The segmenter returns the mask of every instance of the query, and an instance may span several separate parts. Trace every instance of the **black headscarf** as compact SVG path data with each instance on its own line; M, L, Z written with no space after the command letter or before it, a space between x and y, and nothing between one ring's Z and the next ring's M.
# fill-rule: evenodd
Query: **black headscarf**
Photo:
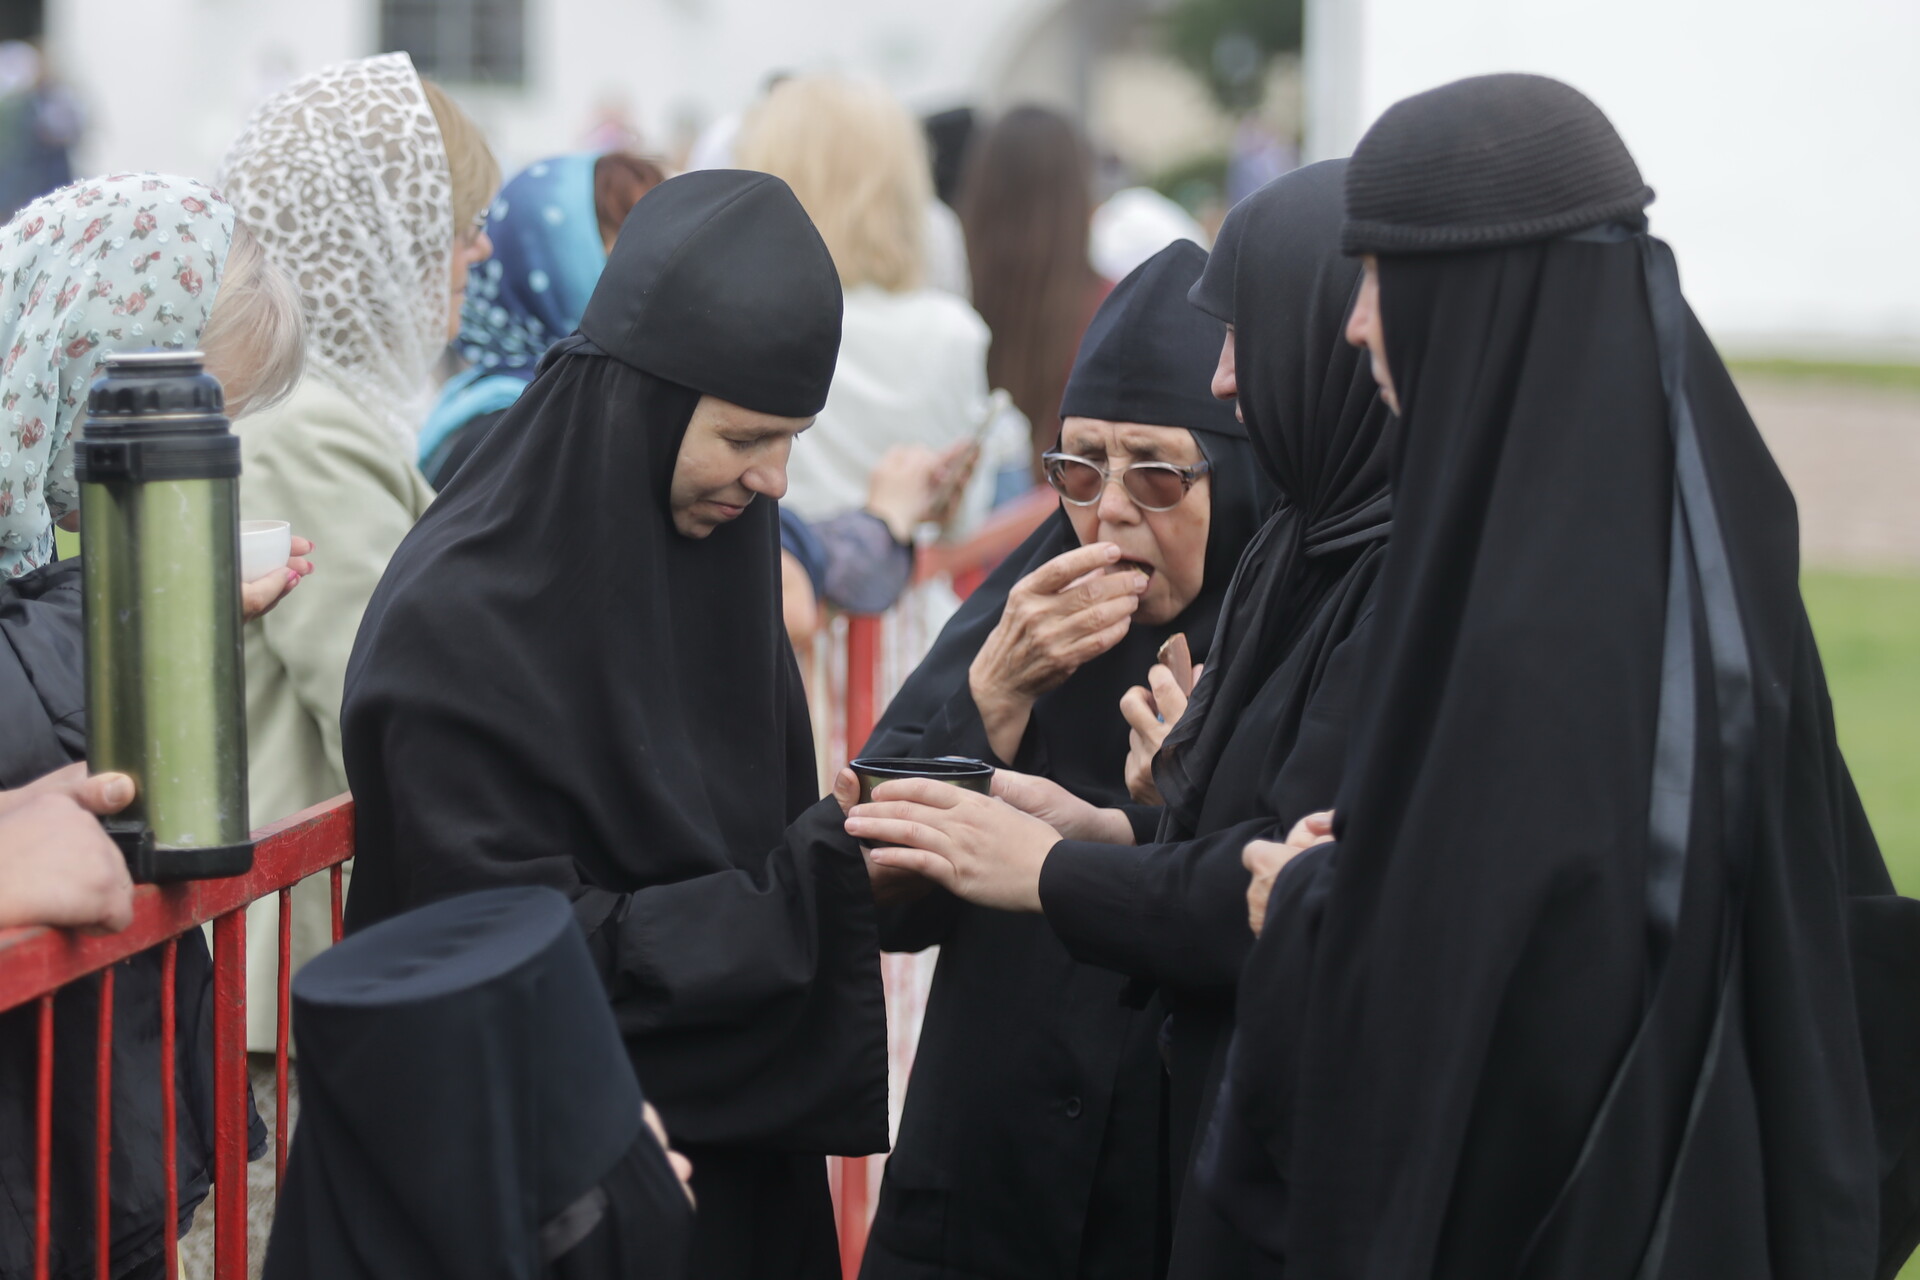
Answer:
M1230 404L1212 397L1209 384L1224 337L1224 326L1186 304L1185 294L1204 266L1206 254L1190 242L1179 240L1133 270L1103 301L1084 337L1062 400L1062 416L1189 429L1210 463L1211 510L1201 592L1177 618L1158 626L1134 625L1119 643L1037 700L1018 760L1000 763L1052 777L1077 794L1105 805L1124 802L1127 731L1117 703L1128 686L1143 683L1163 641L1184 631L1197 662L1208 653L1220 602L1236 562L1272 500ZM966 745L986 759L992 755L968 694L968 666L1002 616L1008 594L1022 578L1080 543L1062 506L975 590L889 705L866 748L869 754L913 754L931 727L952 752ZM942 712L956 698L966 706Z
M668 498L680 441L703 390L758 410L799 415L818 408L836 356L840 287L827 252L785 184L765 175L709 170L664 182L629 217L576 336L555 345L537 378L398 549L367 610L347 674L342 746L358 810L358 858L346 919L350 931L439 896L504 883L548 884L573 898L640 1074L679 1139L819 1150L884 1142L884 1040L856 1034L881 1018L868 893L857 851L841 834L835 805L790 827L818 798L807 706L781 619L777 509L761 500L702 540L675 531Z
M1405 412L1394 470L1395 537L1380 589L1370 696L1339 803L1339 841L1296 858L1283 874L1241 989L1241 1036L1230 1082L1286 1186L1270 1213L1291 1273L1319 1275L1545 1276L1878 1275L1875 1135L1855 1003L1848 930L1913 954L1912 914L1892 890L1834 741L1824 681L1797 589L1797 529L1792 499L1712 346L1685 306L1666 246L1627 226L1456 253L1381 257L1381 302L1389 368ZM1913 968L1893 978L1913 1008Z
M1391 531L1386 440L1390 415L1376 392L1365 359L1342 340L1343 321L1358 283L1358 267L1336 251L1344 161L1328 161L1283 176L1237 205L1223 228L1222 241L1189 296L1194 303L1234 325L1238 401L1259 466L1283 499L1248 548L1236 572L1210 661L1182 721L1170 733L1155 764L1155 779L1169 809L1161 839L1180 839L1199 831L1201 807L1228 744L1246 714L1274 717L1275 739L1292 740L1288 722L1303 707L1312 682L1303 679L1281 704L1254 698L1310 627L1331 625L1343 611L1325 606L1336 597L1371 586L1369 565Z
M683 1273L693 1214L659 1144L642 1124L642 1098L568 902L552 890L521 887L464 895L391 918L350 938L306 966L291 984L302 1105L264 1270L275 1279L366 1277L672 1277Z

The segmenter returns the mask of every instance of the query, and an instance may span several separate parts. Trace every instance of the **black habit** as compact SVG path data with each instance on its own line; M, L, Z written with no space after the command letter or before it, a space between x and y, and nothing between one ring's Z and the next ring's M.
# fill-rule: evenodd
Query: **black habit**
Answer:
M881 910L881 944L892 951L941 947L895 1150L889 1161L862 1275L868 1280L998 1277L1004 1280L1149 1279L1164 1267L1161 1170L1162 1068L1153 1038L1159 1019L1122 1002L1124 976L1074 961L1041 917L976 908L937 888L916 902ZM1160 252L1114 288L1089 326L1063 398L1062 416L1189 429L1211 464L1204 586L1194 601L1170 623L1133 626L1120 643L1037 700L1015 760L996 760L969 687L969 666L1001 617L1009 591L1020 579L1079 543L1063 508L975 590L889 706L865 751L877 755L968 755L1050 778L1098 806L1124 805L1128 727L1117 706L1128 686L1142 684L1163 640L1184 631L1198 661L1204 660L1221 599L1235 564L1273 499L1229 404L1211 397L1210 383L1226 326L1189 305L1185 296L1206 262L1204 251L1184 240Z
M1391 523L1386 495L1388 416L1362 358L1342 340L1344 320L1359 279L1358 266L1338 253L1343 161L1304 168L1271 183L1235 209L1193 298L1233 324L1240 406L1259 465L1284 498L1241 559L1195 699L1163 748L1154 772L1167 806L1156 842L1126 847L1064 840L1048 854L1039 884L1046 917L1073 957L1152 983L1170 1016L1163 1034L1170 1075L1168 1162L1176 1209L1170 1275L1217 1280L1243 1274L1251 1264L1245 1242L1214 1215L1204 1198L1183 1193L1196 1129L1211 1106L1232 1024L1234 990L1249 943L1242 850L1249 839L1283 833L1304 814L1331 806L1340 784L1352 709L1358 693L1373 588Z
M442 900L368 927L314 960L293 979L291 998L303 1108L289 1154L264 1268L267 1280L629 1280L684 1280L694 1213L655 1136L643 1126L641 1094L567 898L546 887L494 889Z
M781 622L777 508L760 500L703 539L684 538L672 524L668 494L682 437L702 392L762 413L809 417L823 405L838 347L841 299L827 250L785 184L765 175L709 170L665 182L631 213L575 336L555 345L537 377L400 546L369 606L347 675L342 744L358 811L359 854L346 916L350 931L443 895L503 884L547 884L571 898L641 1082L694 1162L700 1206L691 1270L708 1278L837 1275L838 1263L822 1155L871 1153L886 1146L885 1024L872 900L863 863L831 799L819 803L810 728L797 668Z
M1458 190L1484 214L1450 226L1444 207L1395 233L1469 245L1459 252L1392 253L1393 165L1370 170L1371 220L1352 247L1378 253L1387 363L1405 412L1394 470L1395 534L1378 593L1370 687L1339 805L1338 841L1300 855L1282 873L1240 993L1241 1028L1208 1181L1245 1206L1264 1163L1265 1201L1254 1210L1290 1276L1842 1278L1890 1275L1913 1242L1912 1191L1880 1198L1883 1173L1910 1185L1915 1112L1916 904L1895 896L1836 744L1821 665L1799 596L1795 504L1712 345L1681 297L1671 255L1639 218L1568 235L1549 197L1604 203L1526 152L1612 132L1573 90L1531 77L1493 77L1440 89L1390 110L1351 162L1357 176L1373 142L1461 163ZM1476 181L1480 163L1524 184L1535 206L1502 226L1497 177Z

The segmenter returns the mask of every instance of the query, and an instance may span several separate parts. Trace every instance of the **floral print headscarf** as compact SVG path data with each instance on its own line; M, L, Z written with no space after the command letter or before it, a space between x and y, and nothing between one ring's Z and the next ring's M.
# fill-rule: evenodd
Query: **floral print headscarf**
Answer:
M27 205L0 232L0 340L6 347L0 366L0 575L11 579L53 559L53 523L78 504L71 442L84 414L87 390L110 354L154 348L191 349L197 345L209 318L234 231L232 208L204 184L185 178L152 174L126 174L79 182Z

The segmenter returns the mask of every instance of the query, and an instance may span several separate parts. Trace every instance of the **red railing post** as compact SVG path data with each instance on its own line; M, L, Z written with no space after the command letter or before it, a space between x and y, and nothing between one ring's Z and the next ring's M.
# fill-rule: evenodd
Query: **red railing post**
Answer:
M245 908L222 915L213 921L214 1142L215 1280L247 1280L247 1172L248 1118L245 1103L248 1088L246 1051Z
M882 619L872 616L852 616L848 618L845 732L846 749L849 757L857 756L871 734L877 719L878 695L877 685Z
M339 942L343 936L343 872L341 864L337 863L329 867L331 919L331 937L333 942Z
M110 967L102 971L99 992L98 1027L96 1046L95 1135L95 1273L97 1280L111 1280L110 1166L112 1103L111 1093L115 971Z
M172 1237L179 1219L177 1164L177 1069L175 1047L176 990L178 937L164 944L161 981L161 1064L162 1110L165 1223L169 1236L165 1249L165 1280L178 1280L178 1247Z
M845 738L848 757L856 756L871 735L878 718L878 681L882 619L870 616L853 616L848 619L847 644ZM870 1217L869 1163L865 1157L844 1157L840 1162L838 1224L843 1280L856 1280L863 1258Z
M291 889L282 889L278 895L278 950L275 1061L275 1190L277 1195L284 1176L287 1143L288 1043L290 1020L291 930L293 906Z
M37 1082L36 1089L36 1185L34 1267L35 1280L48 1280L51 1215L51 1167L54 995L50 992L39 997Z

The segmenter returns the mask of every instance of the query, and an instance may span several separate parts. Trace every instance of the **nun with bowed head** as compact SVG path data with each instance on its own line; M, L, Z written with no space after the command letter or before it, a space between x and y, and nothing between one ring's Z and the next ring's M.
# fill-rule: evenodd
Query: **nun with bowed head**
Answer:
M205 350L208 368L224 383L227 413L241 419L282 399L300 376L303 327L298 297L224 200L201 182L161 174L126 174L83 181L27 205L0 233L0 287L8 301L0 332L0 677L0 778L11 832L20 820L66 813L81 825L43 832L85 842L102 841L97 824L74 809L115 810L131 799L131 780L83 777L86 741L81 560L54 561L54 524L78 513L73 444L90 385L113 354L151 349ZM161 1150L159 1016L164 968L158 947L116 965L111 1111L110 1258L95 1258L92 1144L95 1126L94 1065L101 985L97 977L68 984L55 998L52 1194L47 1264L54 1277L163 1275L166 1256L208 1191L211 1168L211 964L203 936L195 929L179 940L174 978L180 1220L166 1221ZM35 1012L31 1006L0 1014L0 1151L25 1154L34 1148ZM0 1275L32 1274L35 1194L30 1161L0 1160ZM43 876L68 874L110 858L124 887L125 870L112 846L58 843L31 850ZM242 590L245 613L257 619L313 568L301 554ZM97 912L68 906L54 916L20 921L117 928L128 923L124 897ZM265 1137L255 1120L255 1150Z
M1896 896L1837 743L1822 666L1799 594L1794 502L1712 344L1683 299L1672 252L1646 229L1651 192L1611 123L1575 89L1539 76L1464 79L1393 105L1367 133L1348 168L1343 248L1367 263L1350 330L1402 417L1394 467L1395 535L1379 589L1372 676L1329 841L1289 840L1243 984L1231 1090L1205 1181L1260 1229L1290 1275L1890 1278L1920 1237L1913 1173L1920 1116L1920 904Z
M291 399L241 424L243 520L287 520L326 550L328 568L282 610L247 630L245 639L250 819L256 828L345 792L338 714L345 669L359 617L393 550L433 496L415 465L415 433L427 409L429 373L458 321L468 268L491 252L480 220L499 183L498 169L477 127L442 91L420 79L405 54L388 54L334 65L297 81L258 108L222 162L220 187L269 256L298 285L307 320L306 375ZM278 959L275 905L263 900L249 913L249 1047L258 1053L274 1049ZM331 942L330 894L321 880L295 887L292 953L296 967Z
M1174 1204L1169 1275L1211 1279L1252 1274L1252 1247L1191 1185L1189 1156L1213 1106L1234 1017L1234 993L1253 935L1247 930L1245 848L1254 837L1280 835L1338 793L1353 713L1363 689L1375 592L1392 525L1387 489L1390 416L1360 355L1341 338L1346 314L1360 282L1359 266L1339 252L1343 162L1335 160L1286 174L1235 208L1190 299L1231 329L1214 376L1215 393L1235 397L1258 468L1282 498L1242 554L1215 627L1206 668L1154 761L1153 780L1165 806L1147 809L1097 805L1046 779L1009 771L996 775L994 799L915 780L887 783L851 814L846 829L878 848L871 857L888 875L915 870L971 904L1041 914L1074 960L1124 973L1169 1016L1163 1034L1168 1071L1164 1171Z
M1118 707L1124 692L1145 679L1162 644L1178 636L1204 661L1232 570L1273 500L1231 404L1208 390L1226 327L1185 300L1207 259L1195 244L1176 242L1122 280L1093 319L1064 392L1061 448L1045 461L1061 507L974 592L891 703L863 753L887 756L968 755L1055 781L1090 805L1124 804L1129 728ZM973 905L919 877L896 871L884 883L881 944L891 950L941 949L895 1149L889 1159L862 1276L1156 1277L1165 1265L1159 1161L1162 1086L1156 1016L1124 1001L1126 976L1076 961L1041 918Z
M859 849L841 832L839 806L818 796L811 732L796 663L780 620L778 511L789 450L826 399L840 333L840 285L823 243L785 184L767 175L715 169L672 178L641 199L626 223L575 334L560 343L397 552L368 609L348 673L342 737L358 814L358 869L346 910L350 933L440 896L509 884L549 885L569 897L638 1077L693 1164L700 1207L690 1270L700 1277L835 1277L840 1268L823 1155L860 1155L886 1148L886 1029L871 892Z

